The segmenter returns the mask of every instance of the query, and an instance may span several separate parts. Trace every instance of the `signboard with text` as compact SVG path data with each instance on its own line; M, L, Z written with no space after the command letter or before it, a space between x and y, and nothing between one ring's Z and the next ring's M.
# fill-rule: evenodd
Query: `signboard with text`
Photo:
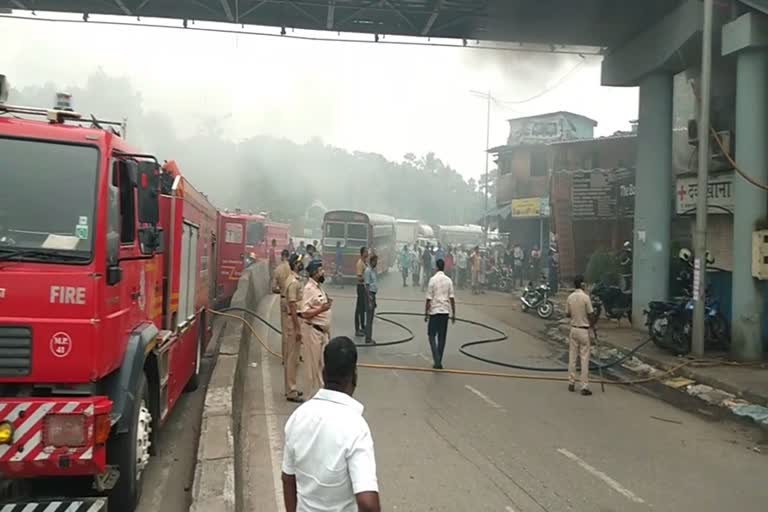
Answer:
M618 169L596 169L575 171L572 175L572 215L575 220L592 220L626 218L631 218L634 214L635 180L635 169L620 168Z
M726 174L715 176L710 175L708 181L708 212L711 214L725 214L732 213L734 208L734 198L733 173ZM698 179L695 177L685 177L677 179L675 192L676 214L691 214L695 213L698 194Z
M511 204L511 214L512 218L528 218L549 217L549 199L544 197L533 197L531 198L512 199Z

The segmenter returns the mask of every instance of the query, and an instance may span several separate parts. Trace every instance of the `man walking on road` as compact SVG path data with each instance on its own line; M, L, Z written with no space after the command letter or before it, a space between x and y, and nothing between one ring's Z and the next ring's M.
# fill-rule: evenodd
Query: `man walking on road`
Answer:
M456 258L457 274L456 284L460 289L465 287L468 267L468 257L466 252L464 248L460 247L457 252Z
M332 301L322 289L321 286L325 279L322 263L318 261L312 261L307 269L309 277L303 291L303 298L300 313L303 320L302 331L302 339L304 374L304 385L306 396L311 398L323 385L322 375L323 363L323 351L329 339L331 323L331 311Z
M453 323L455 323L456 312L454 286L450 278L444 274L444 260L436 260L437 272L429 281L425 306L425 322L428 322L428 338L433 358L433 369L443 369L442 360L446 343L449 314Z
M301 326L298 311L302 304L302 284L298 273L302 270L300 256L292 255L289 260L291 273L286 280L284 300L286 304L287 314L287 320L282 322L284 354L284 386L286 399L292 402L301 403L303 394L297 389L297 377L302 341Z
M399 255L399 259L398 264L402 277L403 287L408 287L407 281L410 270L410 254L407 243L403 247Z
M356 294L356 304L354 317L355 337L361 337L365 335L365 322L367 299L364 281L364 273L367 265L368 255L368 251L366 247L360 247L360 257L356 264L356 277L357 281Z
M422 255L422 291L426 291L427 285L432 275L432 258L433 258L431 246L428 243Z
M366 322L365 343L370 344L375 343L372 337L373 323L375 315L375 311L377 306L376 299L378 288L378 278L376 269L378 258L376 255L372 255L369 260L369 264L364 273L364 281L367 294L367 313Z
M364 406L352 397L357 385L357 352L354 342L346 337L336 337L324 349L326 365L324 370L325 388L293 413L286 424L282 469L282 486L286 512L381 512L374 447L369 426L362 416Z
M585 396L593 395L588 386L590 355L590 330L592 323L593 307L589 296L583 289L584 281L582 276L577 276L574 281L575 289L568 297L566 305L566 314L570 319L569 350L569 391L574 392L576 379L576 364L577 352L580 359L581 370L580 375L580 382L581 394Z

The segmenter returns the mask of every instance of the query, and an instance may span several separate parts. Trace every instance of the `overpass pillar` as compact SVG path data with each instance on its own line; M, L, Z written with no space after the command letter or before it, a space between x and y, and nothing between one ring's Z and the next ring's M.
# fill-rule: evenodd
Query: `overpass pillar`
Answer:
M673 79L671 74L655 73L647 76L640 82L639 97L639 121L638 132L633 255L633 324L640 329L643 324L643 311L650 300L666 300L668 292L672 203L672 125Z
M736 161L740 170L760 183L768 183L768 86L768 17L754 13L744 15L723 27L723 55L736 55L737 64L736 81ZM765 192L737 175L734 180L734 208L731 335L732 339L731 351L734 358L745 361L760 360L762 353L762 330L765 314L764 310L765 288L762 282L753 278L751 273L752 235L756 222L763 222L768 214L768 199Z

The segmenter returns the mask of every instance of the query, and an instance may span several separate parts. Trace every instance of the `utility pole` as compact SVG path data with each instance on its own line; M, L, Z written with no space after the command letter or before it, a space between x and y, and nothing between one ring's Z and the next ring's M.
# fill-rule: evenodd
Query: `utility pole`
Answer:
M489 210L488 206L489 198L489 156L488 151L490 132L490 123L491 95L491 91L489 90L486 97L487 101L486 135L485 154L485 190L484 223L484 245L488 248L488 241L489 223L488 214Z
M489 222L488 218L489 206L489 160L488 147L490 143L490 125L491 103L493 99L491 91L484 92L473 90L468 91L474 95L485 99L487 108L486 117L486 133L485 156L485 173L484 196L484 244L488 246L488 240Z
M698 132L699 145L698 150L698 177L695 238L693 296L695 303L693 318L692 347L693 355L699 357L704 356L705 336L706 279L706 247L708 205L708 177L710 154L710 114L711 92L713 15L713 0L704 0L704 11L702 39L702 57L700 99L700 120Z

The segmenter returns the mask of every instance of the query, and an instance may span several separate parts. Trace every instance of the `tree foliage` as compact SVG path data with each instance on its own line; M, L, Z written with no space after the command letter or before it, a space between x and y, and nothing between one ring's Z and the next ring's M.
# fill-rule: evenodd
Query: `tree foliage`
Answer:
M475 222L483 213L483 196L475 179L464 180L459 173L431 152L420 156L407 152L400 162L393 162L376 153L347 150L325 144L319 137L302 144L266 135L255 135L236 142L225 137L221 124L224 120L209 116L203 120L193 136L181 137L175 132L170 113L145 111L141 93L134 88L128 78L110 76L100 70L88 77L84 86L65 88L73 94L76 110L106 118L128 119L128 139L142 151L152 151L160 160L175 159L194 185L220 207L272 212L275 217L288 221L302 217L306 208L317 199L330 209L351 209L390 214L402 218L414 218L437 224L461 224ZM11 91L11 102L34 106L47 106L52 104L58 85L49 83Z

